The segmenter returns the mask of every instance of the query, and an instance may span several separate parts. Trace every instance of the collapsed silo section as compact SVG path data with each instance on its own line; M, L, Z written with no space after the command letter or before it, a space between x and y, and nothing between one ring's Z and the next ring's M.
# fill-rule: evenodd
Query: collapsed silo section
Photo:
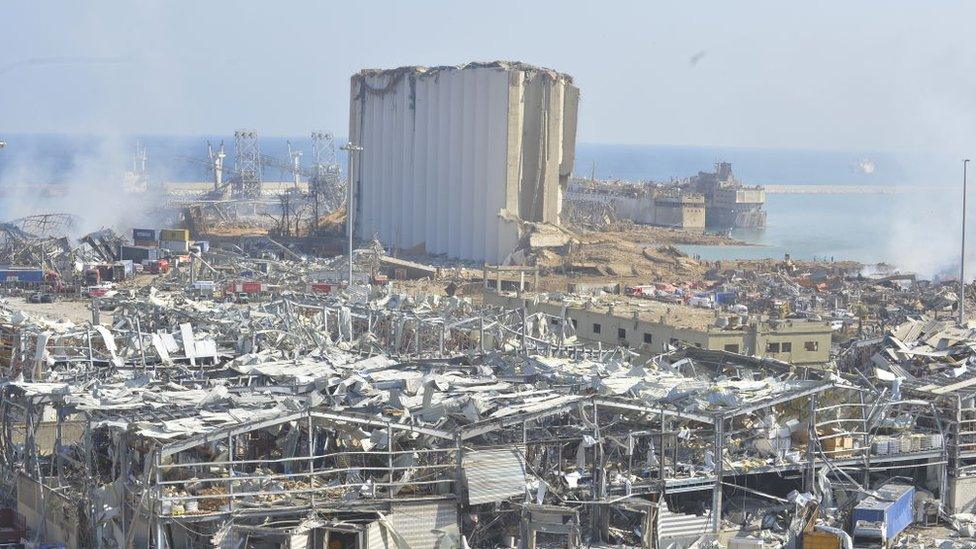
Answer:
M377 238L384 246L447 256L460 259L504 263L523 237L522 220L559 224L562 191L572 170L575 144L578 91L568 75L518 63L496 62L449 67L406 67L389 70L365 70L351 77L350 142L364 147L351 162L357 238Z

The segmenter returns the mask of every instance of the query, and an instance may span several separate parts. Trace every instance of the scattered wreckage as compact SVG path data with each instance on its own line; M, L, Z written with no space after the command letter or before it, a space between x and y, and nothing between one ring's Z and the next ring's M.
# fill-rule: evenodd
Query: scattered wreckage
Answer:
M953 303L946 287L891 279L859 279L839 270L758 272L716 267L707 285L651 284L638 288L644 298L721 303L732 311L814 315L827 308L850 328L854 305L877 301L877 328L846 344L835 362L808 366L687 346L644 360L627 348L589 344L566 316L477 304L459 294L400 293L378 273L384 269L438 278L443 269L388 257L378 246L356 250L352 286L343 279L348 261L306 257L266 236L188 253L149 282L117 286L91 300L91 322L35 316L0 303L0 415L0 482L8 504L22 516L31 541L57 540L73 547L539 547L795 546L816 541L843 547L853 538L903 544L920 540L918 525L949 524L956 542L976 533L976 375L969 371L976 333L946 320L913 316L917 302L937 312ZM124 240L102 230L62 249L47 265L109 260ZM540 269L517 271L521 289L529 272L537 286ZM501 267L482 275L501 287Z
M913 506L920 516L947 517L959 498L951 486L966 455L963 433L941 402L911 397L909 384L867 383L860 369L800 368L787 363L689 347L640 363L629 350L587 346L576 337L572 324L559 317L473 305L463 298L397 294L389 286L322 294L300 290L309 265L255 259L270 267L282 288L275 297L255 303L217 302L176 289L178 274L167 274L145 289L116 293L110 324L51 320L0 307L0 359L6 381L0 391L0 468L5 491L35 537L91 547L296 546L331 543L341 547L539 547L546 546L681 547L710 540L787 544L824 535L839 542L858 503L867 496L884 499L885 489L905 471L929 471L916 479ZM214 259L202 271L233 273Z

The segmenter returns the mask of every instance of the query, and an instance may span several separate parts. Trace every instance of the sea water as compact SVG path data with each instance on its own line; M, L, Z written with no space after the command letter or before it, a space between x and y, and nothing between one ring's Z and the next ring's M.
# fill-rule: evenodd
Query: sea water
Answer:
M957 269L960 245L961 201L961 165L958 159L934 153L858 151L818 151L779 149L613 145L581 145L579 149L575 173L585 176L588 167L598 178L663 181L686 177L701 171L713 171L714 162L730 161L736 178L747 185L808 186L829 186L842 189L870 188L878 192L831 194L766 194L767 226L763 229L740 229L732 231L732 237L749 245L741 246L680 245L681 250L706 260L782 258L852 260L867 263L885 262L927 276L951 273ZM976 220L970 213L967 233L971 243L976 244ZM873 168L869 173L863 169L866 162ZM968 256L976 259L976 249Z

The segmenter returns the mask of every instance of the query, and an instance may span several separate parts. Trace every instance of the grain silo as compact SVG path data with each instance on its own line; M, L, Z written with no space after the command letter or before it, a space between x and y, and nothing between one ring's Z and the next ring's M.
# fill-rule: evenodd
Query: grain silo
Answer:
M350 141L364 148L352 161L351 180L354 184L357 238L377 238L386 246L491 263L503 263L523 237L522 221L559 223L562 193L573 168L578 92L569 75L516 62L494 62L445 67L405 67L388 70L363 70L351 78Z

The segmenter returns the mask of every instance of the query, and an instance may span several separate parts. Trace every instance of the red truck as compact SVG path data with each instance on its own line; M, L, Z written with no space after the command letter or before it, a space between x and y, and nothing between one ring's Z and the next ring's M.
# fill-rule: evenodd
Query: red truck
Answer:
M146 265L146 270L151 274L164 274L169 272L170 266L168 259L150 260Z

